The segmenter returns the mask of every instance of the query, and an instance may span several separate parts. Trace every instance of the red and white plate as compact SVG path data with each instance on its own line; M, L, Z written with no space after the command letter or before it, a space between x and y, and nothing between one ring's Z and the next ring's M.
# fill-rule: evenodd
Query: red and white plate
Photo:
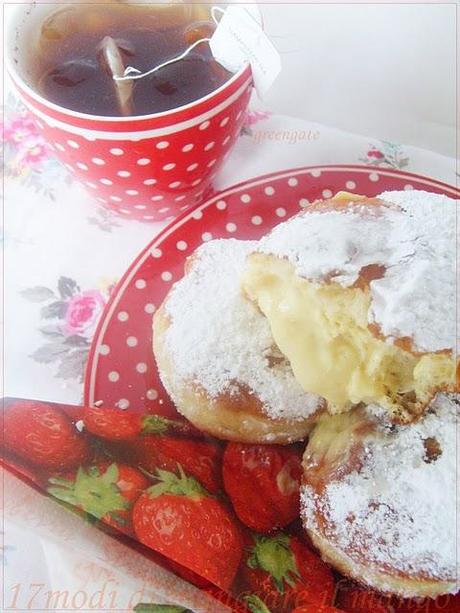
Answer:
M258 239L277 224L295 214L300 208L317 199L330 197L338 191L343 190L374 196L386 190L421 189L460 198L460 190L429 178L394 170L355 166L318 166L290 170L264 176L240 184L223 191L176 219L149 244L131 265L115 289L102 317L95 335L87 364L84 402L89 406L101 400L104 405L169 415L175 411L161 384L152 353L152 316L173 283L182 277L184 261L202 242L217 238Z

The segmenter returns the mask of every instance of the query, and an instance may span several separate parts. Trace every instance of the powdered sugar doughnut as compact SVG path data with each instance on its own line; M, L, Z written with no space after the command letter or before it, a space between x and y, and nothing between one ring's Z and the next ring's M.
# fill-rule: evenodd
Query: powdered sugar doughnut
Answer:
M275 342L289 361L296 377L306 391L324 396L331 412L342 412L359 403L376 403L387 409L395 421L408 422L420 417L436 391L456 391L456 201L445 196L421 191L384 192L376 199L342 193L329 200L315 203L275 229L258 243L254 253L249 256L244 279L244 289L269 320Z
M319 398L304 392L295 379L287 362L274 345L268 323L256 306L245 298L240 287L240 279L247 254L256 247L254 242L230 239L211 241L202 245L187 263L185 277L174 285L154 318L153 336L154 352L162 382L181 413L200 429L220 438L244 442L265 443L287 443L305 438L311 427L312 420L324 403Z
M324 558L342 573L375 589L405 597L431 597L459 591L458 568L460 537L457 533L456 442L460 401L458 396L439 394L431 403L426 415L414 425L391 426L382 410L376 407L362 408L341 415L321 417L310 437L303 459L304 473L301 500L303 525Z

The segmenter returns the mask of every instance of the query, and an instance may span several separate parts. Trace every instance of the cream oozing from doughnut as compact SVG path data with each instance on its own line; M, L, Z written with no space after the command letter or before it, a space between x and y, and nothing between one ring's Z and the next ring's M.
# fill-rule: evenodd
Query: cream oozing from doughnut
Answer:
M175 369L169 376L176 379L175 385L165 385L170 389L184 384L199 386L212 400L224 394L237 395L242 385L260 400L264 413L272 419L302 420L314 414L321 405L318 397L305 392L295 379L289 365L274 345L268 322L255 305L242 294L240 279L247 255L257 244L253 241L241 241L229 239L211 241L204 244L193 255L191 265L183 278L173 286L164 304L165 311L170 321L165 334L164 345Z
M276 228L260 241L249 259L243 282L245 291L267 317L277 345L290 362L294 374L305 390L324 396L332 412L341 412L360 402L379 404L392 412L396 421L409 421L421 413L437 391L454 391L456 382L456 275L456 201L445 196L423 192L386 192L375 200L348 195L317 203Z
M321 282L326 279L337 283L344 287L352 287L364 267L377 264L385 268L384 277L370 281L371 303L368 321L377 323L385 337L410 337L414 342L414 348L422 353L455 348L455 309L456 211L457 201L444 195L411 190L381 193L377 198L397 206L384 207L373 213L365 205L348 210L309 211L306 215L299 215L278 226L257 244L256 251L289 259L300 277Z

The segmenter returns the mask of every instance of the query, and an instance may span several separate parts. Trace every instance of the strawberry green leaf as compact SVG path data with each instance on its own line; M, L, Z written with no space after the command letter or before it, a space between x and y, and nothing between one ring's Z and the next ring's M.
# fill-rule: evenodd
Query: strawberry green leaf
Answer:
M251 594L244 597L243 599L246 603L248 608L251 613L271 613L271 612L262 600L255 594Z
M280 594L284 594L285 584L293 587L300 576L297 567L295 557L290 547L290 537L284 533L280 533L272 537L258 536L255 537L255 544L250 548L251 554L247 561L248 567L265 571L270 575L276 588Z
M146 490L150 497L155 498L165 494L170 494L178 496L185 496L197 498L210 495L196 479L186 474L180 464L178 464L178 474L158 468L154 476L157 481L157 483Z
M119 471L117 466L116 463L111 463L108 467L105 472L101 477L102 481L107 485L115 484L118 480L119 475Z
M105 515L127 510L130 505L121 493L117 485L118 475L118 466L113 462L102 475L98 467L94 466L85 469L81 466L77 472L74 481L63 480L55 477L49 481L54 487L48 489L49 493L57 498L80 508L98 519L102 519Z
M47 490L50 495L62 501L75 506L77 505L77 501L74 493L72 490L61 487L52 487Z
M165 433L170 429L174 429L181 425L180 422L172 420L156 415L146 415L142 417L142 435L161 434Z

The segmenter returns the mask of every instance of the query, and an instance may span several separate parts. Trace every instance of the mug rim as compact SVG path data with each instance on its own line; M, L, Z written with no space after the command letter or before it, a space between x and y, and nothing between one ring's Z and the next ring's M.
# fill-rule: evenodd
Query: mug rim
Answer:
M52 102L34 90L24 79L14 65L10 42L12 37L19 27L13 23L9 29L5 38L5 44L6 50L5 59L5 63L7 71L16 86L25 91L25 93L37 102L56 112L72 117L85 120L101 122L118 122L125 123L136 121L147 121L162 118L166 118L171 115L189 110L209 100L223 92L242 76L247 71L251 70L250 63L246 62L242 67L220 86L204 96L188 103L168 110L146 115L114 116L107 116L84 113L72 110ZM13 16L18 15L25 7L21 5L14 7Z

